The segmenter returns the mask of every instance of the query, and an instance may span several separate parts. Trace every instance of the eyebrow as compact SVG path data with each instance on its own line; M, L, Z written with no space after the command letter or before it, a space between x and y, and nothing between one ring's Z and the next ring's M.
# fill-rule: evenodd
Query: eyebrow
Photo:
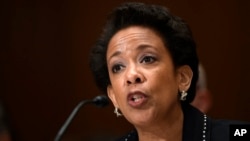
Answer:
M153 48L153 46L148 44L143 44L139 45L137 48L136 46L136 51L140 51L144 50L148 48ZM116 51L107 59L109 60L113 57L120 55L122 52L120 51ZM154 47L154 49L155 49L155 48Z
M121 55L121 51L117 51L113 53L108 59L108 61L112 58L119 55L120 53Z

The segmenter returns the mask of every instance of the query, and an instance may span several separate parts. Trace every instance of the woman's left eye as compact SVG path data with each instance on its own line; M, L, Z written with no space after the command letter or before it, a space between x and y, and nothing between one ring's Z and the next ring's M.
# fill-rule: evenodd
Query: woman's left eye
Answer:
M152 63L157 59L155 57L151 56L146 56L142 58L141 63Z

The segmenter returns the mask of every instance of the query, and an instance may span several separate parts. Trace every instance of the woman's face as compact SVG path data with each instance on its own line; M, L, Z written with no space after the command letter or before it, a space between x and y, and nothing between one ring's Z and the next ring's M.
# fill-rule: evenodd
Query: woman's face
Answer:
M108 94L114 105L114 106L119 108L128 121L135 125L143 125L159 121L180 110L180 104L178 96L178 90L188 90L182 86L181 83L183 74L179 71L174 69L173 61L160 36L155 32L149 28L137 26L132 26L121 30L114 35L109 42L106 56L108 69L111 85L107 87Z

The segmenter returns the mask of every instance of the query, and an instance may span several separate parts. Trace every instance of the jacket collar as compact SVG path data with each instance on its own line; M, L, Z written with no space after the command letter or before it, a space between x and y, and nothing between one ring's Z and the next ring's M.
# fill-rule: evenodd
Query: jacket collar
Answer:
M204 137L203 137L205 134L206 141L209 141L206 139L210 138L208 132L203 133L204 129L204 114L189 104L187 103L182 103L182 107L184 115L184 117L182 141L203 141ZM138 135L136 130L134 130L119 140L120 141L138 141ZM210 125L209 120L210 119L206 119L206 129L207 131Z
M184 115L183 132L183 141L201 141L205 138L208 138L208 134L207 131L209 126L208 121L209 123L209 119L207 119L206 115L205 115L201 112L189 104L183 103L182 106L183 111Z

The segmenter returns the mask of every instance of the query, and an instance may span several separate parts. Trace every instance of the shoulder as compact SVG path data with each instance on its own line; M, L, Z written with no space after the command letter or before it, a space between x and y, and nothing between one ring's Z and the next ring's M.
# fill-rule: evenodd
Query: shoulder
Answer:
M198 109L189 105L185 105L183 104L184 117L183 132L183 141L191 141L189 140L196 141L204 140L209 141L230 141L230 128L234 125L249 125L250 123L248 122L239 121L233 120L222 120L214 119L201 113Z
M249 125L250 123L245 122L241 121L231 120L216 120L212 119L211 121L210 128L210 133L211 141L229 141L230 133L230 126L233 125Z

